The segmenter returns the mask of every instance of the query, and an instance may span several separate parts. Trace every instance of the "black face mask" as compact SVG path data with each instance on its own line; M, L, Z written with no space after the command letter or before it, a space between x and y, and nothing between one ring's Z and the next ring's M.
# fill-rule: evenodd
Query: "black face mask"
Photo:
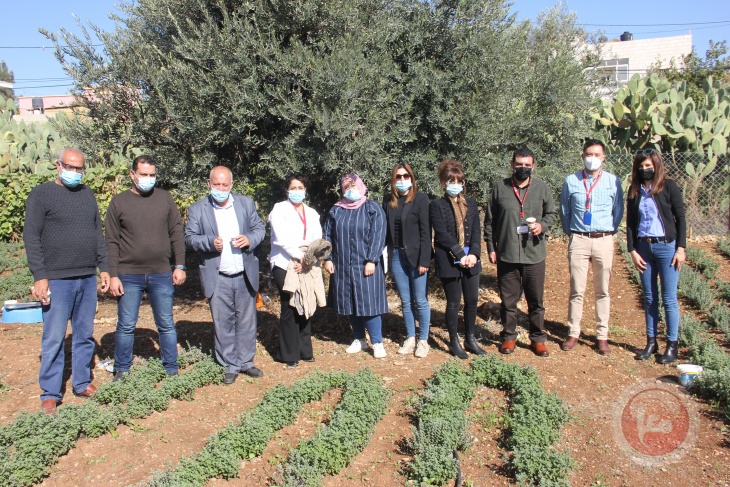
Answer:
M655 173L653 169L639 169L638 171L638 175L639 179L643 182L652 180L654 176Z
M523 181L530 177L532 169L532 168L523 167L519 167L514 170L513 173L514 178L519 181Z

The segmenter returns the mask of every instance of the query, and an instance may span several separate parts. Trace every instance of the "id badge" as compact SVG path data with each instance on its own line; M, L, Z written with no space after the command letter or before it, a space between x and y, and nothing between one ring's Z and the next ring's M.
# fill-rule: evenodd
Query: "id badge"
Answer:
M590 211L586 211L584 214L583 220L583 224L588 225L590 225L592 221L592 214Z
M527 225L521 225L516 227L517 229L517 233L520 234L526 234L530 231L529 230Z

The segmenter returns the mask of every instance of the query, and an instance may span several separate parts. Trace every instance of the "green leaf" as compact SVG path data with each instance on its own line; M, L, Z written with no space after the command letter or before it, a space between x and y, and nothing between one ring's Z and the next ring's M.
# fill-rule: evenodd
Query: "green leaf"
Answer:
M686 173L690 176L693 177L696 175L694 166L690 163L688 163L690 162L686 163L685 168Z

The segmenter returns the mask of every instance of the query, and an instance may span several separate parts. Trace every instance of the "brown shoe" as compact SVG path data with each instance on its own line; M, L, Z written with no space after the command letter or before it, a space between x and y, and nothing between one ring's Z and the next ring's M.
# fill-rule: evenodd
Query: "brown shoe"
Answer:
M545 343L539 342L531 342L531 343L530 347L537 356L544 357L548 357L549 353Z
M611 351L608 344L608 340L602 340L598 339L596 343L596 348L599 354L602 355L608 355L612 352Z
M88 398L93 397L97 389L97 387L92 383L90 383L84 391L80 393L75 393L76 396Z
M575 347L578 342L578 338L576 337L570 336L562 343L561 347L563 351L570 351Z
M506 340L501 346L499 351L503 354L509 354L513 353L514 350L516 345L516 341L514 340Z
M55 399L49 398L50 399L43 400L41 404L41 410L45 412L50 415L55 415L57 406L57 403Z

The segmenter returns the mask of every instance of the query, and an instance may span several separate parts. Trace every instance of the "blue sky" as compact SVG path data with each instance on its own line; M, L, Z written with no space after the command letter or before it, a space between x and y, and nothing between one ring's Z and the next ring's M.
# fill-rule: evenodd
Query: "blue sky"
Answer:
M15 95L31 96L67 93L72 84L54 56L48 40L37 31L40 26L56 33L61 26L77 33L78 29L74 15L84 22L90 21L106 30L113 30L114 24L108 18L108 13L117 11L120 0L10 0L3 7L4 12L10 12L9 18L5 16L0 33L0 60L4 60L14 73L16 81ZM586 31L603 30L609 38L616 38L627 29L634 34L634 39L682 35L692 31L694 50L704 56L710 39L730 41L730 0L642 0L624 1L570 0L565 2L569 10L576 12L580 23L585 24ZM535 19L541 11L556 4L550 1L514 0L513 10L517 15L518 20ZM723 24L709 24L720 21L728 21Z

